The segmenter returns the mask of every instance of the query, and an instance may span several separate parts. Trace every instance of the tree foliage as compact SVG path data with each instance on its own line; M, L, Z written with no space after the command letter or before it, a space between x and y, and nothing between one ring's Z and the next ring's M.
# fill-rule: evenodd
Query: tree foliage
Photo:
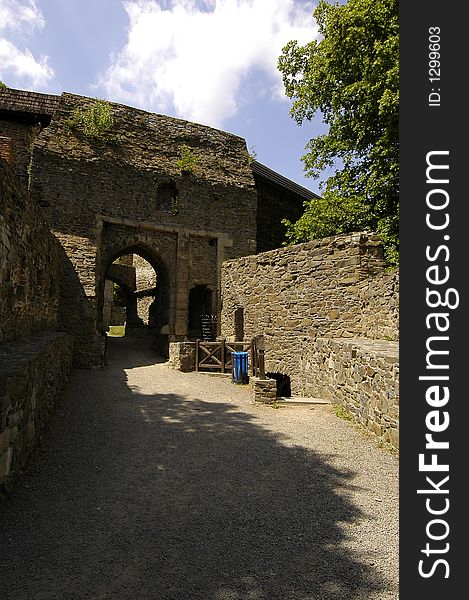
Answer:
M345 4L331 3L321 0L313 13L319 28L320 38L300 47L296 41L289 42L283 49L278 65L283 77L286 93L293 101L291 114L299 124L311 119L320 111L328 128L327 133L310 140L307 146L308 153L302 158L307 175L317 178L324 169L331 168L336 170L323 187L323 198L306 202L304 215L295 224L286 220L289 242L298 242L331 234L355 231L366 228L377 231L384 243L387 259L390 264L398 264L399 201L398 196L399 162L398 118L399 94L399 69L398 0L350 0Z

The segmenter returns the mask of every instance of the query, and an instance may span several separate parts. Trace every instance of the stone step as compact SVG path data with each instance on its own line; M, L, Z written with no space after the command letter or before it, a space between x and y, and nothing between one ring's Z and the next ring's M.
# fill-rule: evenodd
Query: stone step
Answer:
M330 401L325 399L310 397L297 397L285 398L281 397L276 399L276 403L287 406L298 406L321 405L325 405L330 404Z

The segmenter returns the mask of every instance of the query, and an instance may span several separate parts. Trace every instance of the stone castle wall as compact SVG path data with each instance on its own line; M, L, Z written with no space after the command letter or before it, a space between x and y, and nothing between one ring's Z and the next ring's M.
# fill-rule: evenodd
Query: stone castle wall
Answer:
M398 273L386 273L381 243L375 235L362 233L326 238L225 262L222 271L222 291L223 299L221 332L231 340L235 334L235 309L243 308L244 314L244 335L246 339L263 333L266 347L266 371L290 376L292 395L320 397L342 403L373 431L380 430L386 439L395 441L398 422L396 415L398 404L397 384L398 376L397 342L399 333L398 310ZM340 384L331 368L333 363L341 373ZM360 357L361 369L351 360L352 346L354 357ZM377 346L366 344L369 340L381 342ZM385 352L389 358L375 358ZM369 366L366 377L360 372ZM377 400L385 396L387 404Z
M26 123L17 122L1 121L0 126L0 136L11 140L10 164L13 170L24 186L28 187L29 169L32 147L35 138L41 130L40 126Z
M285 239L286 227L281 221L286 218L293 222L297 221L303 213L304 209L303 202L286 190L275 185L258 176L255 176L258 199L257 220L257 248L258 252L262 252L281 247Z
M66 252L73 270L67 277L75 280L64 296L63 327L76 337L75 358L79 366L103 365L103 323L104 288L107 268L120 255L130 252L141 256L155 267L161 300L153 324L161 335L185 336L188 332L189 292L194 285L203 284L213 289L216 304L220 295L219 266L223 258L252 253L256 248L256 192L244 139L203 126L114 104L110 104L116 124L112 140L90 140L71 127L69 122L75 108L86 110L92 100L63 93L50 124L34 140L31 167L31 193ZM193 172L184 172L178 165L183 145L189 147L195 160Z
M0 499L9 491L37 440L66 381L71 367L72 341L69 335L56 331L60 306L59 297L59 285L61 278L61 248L44 223L42 217L32 202L27 190L4 161L0 161Z
M114 103L106 103L114 121L112 129L99 136L88 136L73 122L78 110L83 116L95 103L94 99L65 93L55 96L10 89L0 91L0 135L4 139L5 153L12 157L13 167L29 188L33 198L65 252L59 325L74 336L75 365L84 367L103 366L106 325L109 321L108 296L104 293L108 265L127 252L149 261L156 273L157 302L138 297L138 308L156 335L180 340L192 336L199 309L210 301L213 313L218 313L220 304L220 268L223 260L251 254L281 244L284 231L282 217L294 220L300 215L304 196L309 192L251 160L244 139L216 129ZM184 149L188 151L189 161L181 164ZM158 345L164 348L168 338Z
M136 272L136 291L141 293L146 290L150 290L156 286L156 274L154 269L147 261L138 255L134 255L133 262ZM148 296L138 297L137 302L137 310L139 318L141 318L146 325L148 325L149 319L150 306L154 302L155 296Z
M61 250L57 241L50 233L42 217L32 202L26 189L4 161L0 162L0 344L25 336L37 331L56 328L59 301L60 265Z
M319 397L326 398L340 404L360 423L395 448L399 448L399 360L398 343L385 340L357 339L336 339L320 338L310 347L310 351L304 358L303 369L314 375L316 391Z

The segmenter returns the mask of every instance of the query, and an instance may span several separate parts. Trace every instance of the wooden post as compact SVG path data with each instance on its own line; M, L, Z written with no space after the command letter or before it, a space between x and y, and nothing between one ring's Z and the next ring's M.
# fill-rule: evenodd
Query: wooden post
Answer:
M198 372L199 370L199 339L196 340L195 355L195 371Z
M260 336L258 340L259 368L259 375L260 379L264 380L266 379L265 374L265 350L264 337Z
M265 353L264 349L259 349L259 377L262 381L266 379L265 374Z
M221 338L221 372L225 374L225 338Z

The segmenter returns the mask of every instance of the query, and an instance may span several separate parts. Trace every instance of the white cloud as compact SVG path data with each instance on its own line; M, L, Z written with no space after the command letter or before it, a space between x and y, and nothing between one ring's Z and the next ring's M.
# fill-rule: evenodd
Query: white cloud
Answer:
M129 28L126 44L119 53L113 56L108 71L101 77L100 84L110 98L140 106L149 110L167 112L174 106L177 116L216 126L237 112L243 84L252 72L266 74L271 86L270 93L279 97L284 94L281 77L276 67L282 47L293 38L304 44L318 34L312 17L313 7L311 0L207 0L200 2L189 0L157 1L153 0L122 0L129 19Z
M35 57L29 49L20 47L20 41L22 37L31 34L37 29L42 29L45 24L44 19L37 5L35 0L0 0L0 79L11 85L16 85L19 81L20 85L30 85L36 88L42 88L53 76L53 71L48 64L48 56Z

